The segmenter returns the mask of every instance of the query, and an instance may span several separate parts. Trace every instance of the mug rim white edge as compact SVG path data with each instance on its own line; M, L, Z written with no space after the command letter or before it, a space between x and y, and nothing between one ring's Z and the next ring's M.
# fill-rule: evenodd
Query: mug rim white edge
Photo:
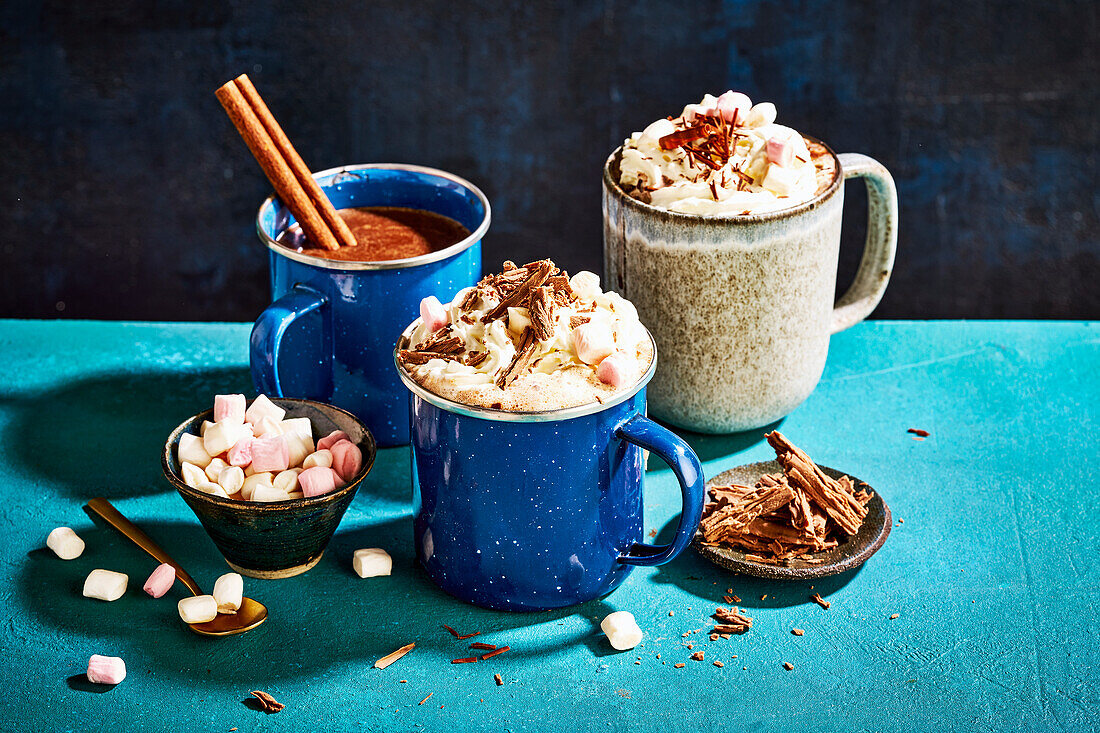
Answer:
M411 164L389 163L369 163L340 166L313 173L314 180L331 175L335 177L343 173L351 174L366 169L403 170L430 175L457 183L473 193L484 206L484 216L478 227L462 240L444 249L410 258L369 262L336 260L304 254L280 244L266 233L261 223L261 216L264 210L275 202L276 194L271 194L262 203L256 215L256 228L261 241L273 252L293 260L321 268L348 271L400 269L424 265L450 258L469 248L482 239L489 227L491 219L491 208L488 198L479 188L464 178L439 169Z

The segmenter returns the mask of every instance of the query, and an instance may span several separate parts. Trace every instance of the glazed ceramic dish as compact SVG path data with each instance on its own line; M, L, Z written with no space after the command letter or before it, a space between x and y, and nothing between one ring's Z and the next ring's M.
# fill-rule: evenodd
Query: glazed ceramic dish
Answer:
M656 358L642 378L604 402L542 412L507 412L451 402L419 386L397 362L397 356L420 321L407 328L394 353L395 365L411 396L414 511L414 538L418 560L434 582L447 592L472 604L500 610L535 611L563 607L600 597L620 585L635 565L654 566L673 560L689 544L700 519L703 503L703 472L694 451L676 435L645 417L647 384L653 376ZM643 449L651 451L669 464L681 484L683 509L675 538L665 546L642 544Z
M652 415L678 426L713 434L761 427L791 412L813 391L824 368L830 335L851 326L869 315L881 298L893 267L897 225L897 197L892 177L878 162L858 154L835 155L835 178L809 202L785 210L746 216L708 216L672 212L636 200L618 185L620 148L607 159L603 176L605 282L636 306L641 321L650 327L663 357L649 396ZM843 179L856 177L866 178L870 207L867 243L856 280L846 294L834 304L843 204Z
M343 430L362 452L363 460L361 471L344 486L321 496L266 503L218 497L192 488L182 481L177 453L180 435L186 432L198 434L203 421L211 419L213 410L208 410L189 419L176 428L168 439L162 457L162 471L195 514L229 565L238 572L256 578L284 578L306 572L318 562L361 483L372 467L376 453L375 438L357 418L344 410L316 402L284 398L271 401L286 410L286 419L308 417L313 426L315 440L335 430Z

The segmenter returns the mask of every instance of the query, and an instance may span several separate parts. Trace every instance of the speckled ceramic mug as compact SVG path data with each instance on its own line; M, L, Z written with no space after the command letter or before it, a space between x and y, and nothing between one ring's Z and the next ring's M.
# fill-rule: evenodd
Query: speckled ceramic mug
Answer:
M618 184L621 147L605 163L603 180L605 282L637 307L641 322L652 331L662 358L649 392L649 413L668 423L701 432L722 433L761 427L788 414L807 398L817 384L825 364L830 336L866 318L880 301L893 268L897 235L897 194L892 177L882 165L865 155L828 153L836 159L834 180L812 200L786 210L747 216L713 217L672 212L639 201L626 194ZM834 303L843 203L843 180L864 177L868 189L869 213L866 247L854 283L840 300Z

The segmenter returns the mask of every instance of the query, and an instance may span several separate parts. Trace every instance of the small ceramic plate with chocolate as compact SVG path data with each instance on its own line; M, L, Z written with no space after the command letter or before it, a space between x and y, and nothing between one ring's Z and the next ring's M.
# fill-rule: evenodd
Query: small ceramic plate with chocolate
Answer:
M771 579L790 580L803 580L835 575L860 566L883 545L891 530L892 518L890 509L877 492L854 476L820 465L822 472L836 481L847 475L856 487L870 495L865 504L866 514L854 535L839 538L835 532L829 536L837 541L836 546L811 553L803 553L783 560L763 561L764 552L726 546L705 545L702 529L697 532L692 544L700 555L717 565L735 573ZM783 468L778 461L765 461L736 467L711 478L707 483L708 488L736 485L754 487L765 476L782 474Z

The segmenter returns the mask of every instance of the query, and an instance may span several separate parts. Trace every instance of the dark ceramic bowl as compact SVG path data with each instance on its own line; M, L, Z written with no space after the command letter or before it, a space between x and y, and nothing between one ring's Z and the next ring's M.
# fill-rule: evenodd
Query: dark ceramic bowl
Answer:
M203 421L211 418L213 410L208 410L189 419L176 428L169 437L162 456L163 472L195 514L230 566L241 574L264 579L286 578L306 572L318 562L364 477L369 473L377 453L373 436L357 418L342 409L309 400L273 398L272 402L286 410L286 418L309 417L313 426L315 441L335 430L343 430L363 453L362 471L343 487L321 496L266 503L216 497L191 488L182 480L176 447L183 432L198 434Z

